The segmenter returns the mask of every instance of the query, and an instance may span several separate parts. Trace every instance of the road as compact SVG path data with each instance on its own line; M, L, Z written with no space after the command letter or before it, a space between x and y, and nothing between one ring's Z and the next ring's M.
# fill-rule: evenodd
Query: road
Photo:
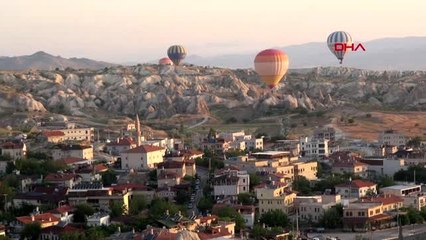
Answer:
M197 166L197 175L199 176L200 180L199 190L198 190L196 194L194 204L193 202L193 207L192 209L188 209L188 216L191 216L193 212L197 215L199 215L199 212L196 206L199 201L203 196L203 189L208 179L208 169Z
M325 239L326 236L337 237L342 240L354 240L356 235L360 235L368 239L380 239L382 240L389 239L389 240L398 238L398 228L393 228L380 230L364 233L344 232L346 233L339 232L333 233L322 233L320 234L316 233L312 233L308 234L308 237L322 236ZM417 233L426 232L426 224L419 224L417 225L408 225L403 227L403 236L405 237L410 236Z
M208 121L209 117L208 115L205 115L204 114L203 119L202 121L188 127L188 129L190 129L198 127L204 124Z

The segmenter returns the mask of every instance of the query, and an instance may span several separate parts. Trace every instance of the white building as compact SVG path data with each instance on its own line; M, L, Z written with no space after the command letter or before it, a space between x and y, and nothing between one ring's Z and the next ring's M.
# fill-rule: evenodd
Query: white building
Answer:
M163 162L163 158L165 154L165 148L149 145L142 145L135 148L125 151L120 154L121 158L121 169L128 170L132 169L136 170L149 169L155 168L156 164Z
M379 134L379 144L384 145L402 146L406 146L405 145L407 141L406 137L403 135L394 130L387 130Z
M98 212L93 215L87 217L87 226L91 227L102 226L109 226L110 224L110 218L109 214Z
M224 170L217 174L216 174L212 181L214 190L213 193L215 197L220 196L226 197L227 196L235 197L239 194L249 192L249 175L246 171L230 170Z
M354 180L349 183L347 183L339 184L335 186L336 194L340 194L343 198L349 199L354 198L358 198L358 199L366 196L370 193L373 194L377 194L377 184L368 181L360 180Z
M404 159L390 159L383 157L384 158L378 157L365 157L360 161L368 165L368 170L371 172L375 172L373 173L377 176L383 176L385 175L390 176L394 176L394 174L400 170L406 170L407 168L406 164Z
M326 157L330 154L328 145L329 141L330 140L322 139L318 139L312 138L304 137L300 139L300 148L305 157L317 157L321 158Z
M304 221L318 223L321 218L325 212L327 210L341 202L341 195L319 195L317 196L297 196L294 200L295 205L299 211L300 220Z
M386 195L394 195L403 197L410 194L416 193L420 193L421 191L421 185L417 185L411 184L409 185L395 185L387 187L381 188L380 191L381 192Z
M247 134L246 135L244 131L240 131L236 132L223 132L218 134L218 137L223 139L228 142L230 142L230 146L235 149L244 150L253 150L258 149L263 150L263 138L256 138L255 136Z

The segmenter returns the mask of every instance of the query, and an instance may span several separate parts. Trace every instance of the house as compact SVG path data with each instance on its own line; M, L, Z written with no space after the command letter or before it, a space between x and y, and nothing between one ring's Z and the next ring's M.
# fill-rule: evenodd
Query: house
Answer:
M112 188L116 191L121 191L121 192L125 191L129 192L129 198L131 202L134 198L140 197L138 196L143 196L148 203L150 203L155 196L155 191L152 189L143 184L140 184L128 183L126 184L121 184L112 186Z
M13 202L14 206L21 206L24 204L28 204L36 206L48 205L52 205L57 206L62 202L66 202L66 195L69 188L57 187L43 187L39 186L34 188L34 190L30 192L20 193L16 194L14 198L13 197Z
M407 142L407 141L406 137L402 134L396 131L397 130L386 130L379 134L378 140L380 145L392 145L400 147L401 146L405 146Z
M404 202L403 203L404 207L412 207L420 211L422 208L426 206L426 196L424 193L412 192L414 193L409 193L402 197Z
M158 172L157 177L157 185L159 188L168 187L169 187L181 184L181 181L183 177L175 173L170 172L166 172L159 170L161 171L156 171Z
M316 180L317 178L317 172L318 162L314 161L310 161L312 162L295 162L290 165L293 166L294 166L294 170L295 176L302 176L309 180Z
M393 195L382 195L378 196L369 198L364 198L359 201L362 202L366 202L381 203L383 212L397 211L397 210L401 209L404 205L404 199L401 197Z
M353 180L348 183L339 184L335 186L335 188L336 194L340 194L343 198L358 198L358 199L366 196L370 194L372 195L377 194L377 184L368 181L362 180Z
M114 187L103 187L101 183L94 182L92 183L84 182L74 186L73 188L68 190L67 197L68 201L71 206L75 206L81 204L88 204L95 208L105 211L109 211L109 207L112 202L117 202L123 205L126 213L129 208L129 198L130 194L128 189L114 189Z
M359 177L365 178L368 176L368 172L367 172L369 164L368 166L367 164L357 161L347 160L349 161L344 162L342 161L333 163L332 166L332 173L345 174L352 174L356 176L361 176Z
M110 225L110 218L109 214L100 212L98 212L88 217L87 218L87 226L91 227L108 226Z
M49 130L45 130L42 134L48 142L55 143L57 143L67 141L80 141L93 142L94 138L94 128L78 128L74 125L69 125L70 128L66 128Z
M255 211L256 207L255 206L247 205L231 204L233 205L221 204L215 204L212 211L215 212L219 209L225 207L230 207L236 209L239 214L240 212L241 217L244 219L245 225L246 227L253 228L255 221Z
M220 138L211 138L209 139L205 139L201 144L201 148L202 150L206 150L218 153L219 154L221 154L228 151L230 148L231 142L224 140L226 139Z
M63 187L71 188L75 185L79 183L80 183L81 179L82 178L77 175L72 173L50 173L45 177L44 182L47 183L54 184L58 186Z
M119 155L123 152L131 149L136 147L138 145L137 144L132 138L128 137L124 137L122 138L118 138L115 142L111 142L106 144L106 152L113 155Z
M51 213L41 213L37 214L32 214L29 216L16 217L17 223L16 227L21 230L24 226L24 225L36 222L39 223L42 229L48 227L57 225L60 221L60 218L57 217Z
M228 196L235 197L239 194L249 192L249 174L245 171L234 170L228 169L217 172L212 180L213 190L213 196L216 197L220 196L224 197Z
M384 187L380 189L380 192L386 195L394 195L403 197L409 194L416 193L420 193L421 191L421 185L417 185L413 184L409 185L408 184L406 185L395 185L387 187Z
M60 218L60 222L63 223L68 224L73 222L73 219L75 208L71 206L67 205L63 205L55 209L48 211L51 213L55 216L59 218Z
M163 173L171 173L177 175L175 176L184 177L186 174L186 169L185 162L181 161L165 161L157 164L157 175L159 175Z
M318 223L325 212L332 207L341 202L341 195L319 195L317 196L297 196L294 200L295 207L298 209L300 218L302 221L314 223Z
M407 168L406 164L404 159L397 159L382 157L365 157L359 161L361 162L368 165L367 168L370 174L374 174L376 176L394 176L395 173L401 170L406 170Z
M52 226L45 228L41 230L40 239L41 240L60 240L62 235L67 234L78 234L78 233L82 234L84 231L83 229L75 227L72 226L67 224L68 225L63 226L55 225L57 226Z
M71 157L67 157L60 160L61 161L68 166L72 167L76 167L78 166L91 164L92 161L87 159L81 158Z
M325 139L320 139L304 137L300 139L300 147L302 155L302 156L306 157L315 158L321 158L327 157L330 153L328 143L329 145L329 140Z
M163 162L163 157L165 154L165 149L161 147L154 146L148 145L142 145L135 148L125 151L120 154L121 158L121 169L126 170L134 169L135 170L151 169L155 167L159 163Z
M27 153L27 148L25 143L20 141L18 142L7 142L2 144L1 147L1 155L10 157L12 160L16 160L25 157Z
M360 231L364 232L369 230L370 226L374 229L378 229L392 226L394 216L383 212L383 204L374 202L366 203L368 202L361 202L359 203L350 203L346 206L343 207L343 229L347 231Z
M55 145L52 149L52 156L53 160L59 160L65 158L69 158L69 157L86 159L91 160L93 159L93 146L89 145L71 144L57 144L59 145Z
M256 196L258 200L258 206L260 215L267 212L271 210L279 209L287 213L293 212L293 204L295 197L296 199L296 194L291 191L287 183L278 183L273 181L271 182L261 184L255 187Z

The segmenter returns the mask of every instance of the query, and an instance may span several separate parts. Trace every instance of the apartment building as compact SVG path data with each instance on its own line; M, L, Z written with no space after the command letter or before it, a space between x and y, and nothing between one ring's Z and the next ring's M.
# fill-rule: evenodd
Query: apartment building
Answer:
M220 171L216 173L212 181L213 189L213 195L216 197L220 196L225 197L229 196L231 197L235 197L239 194L249 192L249 187L250 181L249 174L245 171L233 170L229 169L225 169Z
M378 141L379 139L379 144L384 145L402 146L405 146L407 141L407 139L404 135L400 133L395 130L387 130L379 134Z
M302 155L302 156L306 157L317 158L321 158L328 157L330 153L329 146L329 140L325 139L320 139L314 138L304 137L300 139L300 147Z
M260 185L255 188L256 196L258 200L258 206L260 215L269 211L278 209L282 210L286 213L289 213L293 211L293 204L295 197L296 199L296 194L290 191L288 184L284 183L279 183L272 181L273 182L265 183Z
M125 151L120 154L121 158L121 169L129 170L132 169L137 170L150 169L155 168L157 164L163 162L163 158L165 154L165 148L155 146L147 145L142 145L135 148Z
M335 186L336 194L340 194L343 198L350 198L348 199L355 198L359 198L357 199L367 196L370 192L373 196L373 194L377 194L377 184L368 181L362 180L353 180L347 183L339 184Z

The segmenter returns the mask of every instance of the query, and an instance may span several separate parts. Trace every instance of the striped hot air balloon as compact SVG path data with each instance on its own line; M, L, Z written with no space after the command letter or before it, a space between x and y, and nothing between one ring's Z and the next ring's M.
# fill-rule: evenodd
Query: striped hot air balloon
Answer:
M186 57L187 53L186 49L183 46L179 45L172 45L174 46L170 46L167 52L168 56L172 61L175 65L179 65L182 60Z
M163 58L162 57L159 61L159 65L173 65L173 63L171 59L167 57Z
M347 51L346 48L336 47L336 44L349 45L353 44L352 43L352 38L349 33L342 31L337 31L330 34L327 39L327 44L330 50L337 58L340 62L341 65L343 63L342 62Z
M263 82L268 85L271 89L275 87L281 80L286 73L288 69L288 63L289 65L288 57L286 53L280 50L274 49L267 49L259 52L255 58L254 63L255 70L260 76Z

